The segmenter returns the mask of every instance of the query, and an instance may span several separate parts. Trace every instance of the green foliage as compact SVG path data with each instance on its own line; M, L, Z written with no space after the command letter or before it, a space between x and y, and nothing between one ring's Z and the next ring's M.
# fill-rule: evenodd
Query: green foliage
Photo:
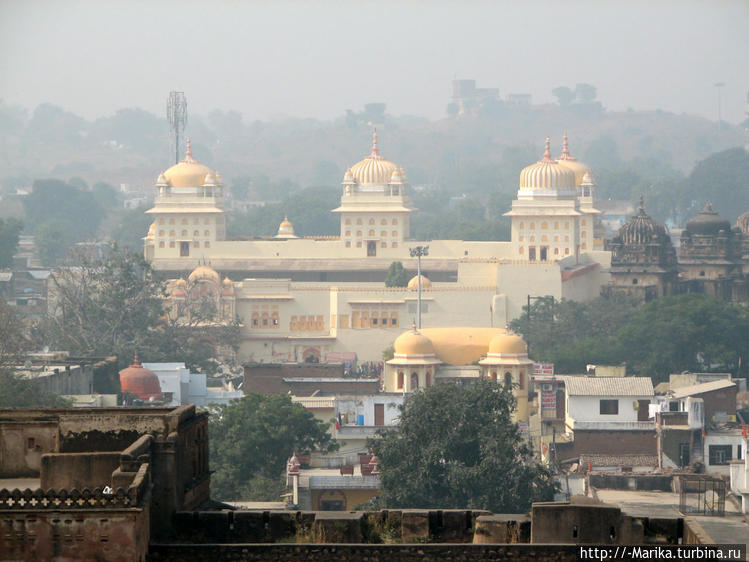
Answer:
M8 367L0 367L0 408L28 408L51 407L70 407L70 402L54 394L44 392L40 392L38 387L33 380L23 378L17 375Z
M34 239L37 253L42 265L49 267L53 266L64 259L74 241L73 237L71 233L70 221L62 219L52 219L41 224L38 228Z
M184 361L188 367L211 373L216 368L214 359L218 345L236 347L240 334L237 320L226 325L214 325L212 321L215 313L210 307L198 307L186 318L172 318L166 314L163 306L164 288L141 254L114 246L106 259L92 260L85 256L76 256L76 268L60 268L50 281L56 307L38 328L38 344L67 350L76 355L117 355L121 364L129 362L136 349L144 361Z
M307 188L286 197L279 203L275 203L252 209L245 213L235 212L229 214L227 229L229 236L273 236L277 233L280 222L287 216L292 222L297 235L336 235L340 233L340 224L338 216L329 211L339 205L340 195L338 188L319 188Z
M532 501L552 499L554 487L549 472L533 461L510 416L514 401L509 389L488 381L480 381L473 385L438 384L411 395L402 408L397 431L385 431L372 444L380 463L383 499L388 508L462 508L485 509L498 513L525 512Z
M382 360L384 361L388 361L394 358L394 346L390 345L382 351Z
M585 103L591 103L595 100L597 93L596 87L586 83L577 83L575 90L575 96L580 102Z
M34 181L32 193L24 199L24 204L26 223L33 232L39 232L44 224L50 221L60 221L57 225L64 224L72 242L78 241L95 233L104 215L104 211L92 193L55 179L46 179ZM58 254L49 258L60 257Z
M0 219L0 268L10 268L13 263L13 256L16 252L19 240L19 236L24 226L20 220L14 218Z
M294 451L318 450L327 452L337 450L338 446L327 431L327 424L314 418L313 414L300 405L292 402L288 395L264 395L252 393L226 406L221 406L217 414L212 416L210 422L210 456L213 473L211 486L213 497L225 501L246 499L253 496L252 485L264 482L261 487L265 496L268 492L267 479L276 480L284 470L286 462ZM260 476L266 479L252 480Z
M132 209L127 209L120 212L114 220L114 225L110 235L119 247L129 250L136 253L141 253L143 248L143 238L146 234L153 220L153 216L144 213L149 207L145 204Z
M410 274L403 266L402 262L397 261L390 264L385 281L385 287L406 287L410 279Z
M114 210L118 203L119 197L117 190L109 183L100 181L95 183L94 184L91 191L94 198L102 209L106 211L110 211Z
M564 86L560 86L553 89L552 94L556 97L558 102L561 107L565 107L571 104L575 99L575 92L568 87Z
M748 371L743 358L749 357L749 312L744 306L727 303L698 293L663 298L644 305L637 305L636 301L622 296L602 297L588 303L561 301L552 308L550 300L535 301L531 307L531 320L526 313L511 322L512 329L523 334L529 346L529 352L534 360L554 363L556 371L562 373L583 373L587 364L627 364L628 373L653 377L654 383L666 381L669 374L684 371L728 371L744 377ZM739 370L739 357L743 365Z

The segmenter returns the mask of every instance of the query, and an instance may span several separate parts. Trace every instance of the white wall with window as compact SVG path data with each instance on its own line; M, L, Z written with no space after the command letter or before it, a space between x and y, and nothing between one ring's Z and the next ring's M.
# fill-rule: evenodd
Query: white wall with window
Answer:
M704 439L704 448L705 472L709 474L725 476L730 476L730 465L731 461L743 459L745 457L744 440L740 430L726 432L708 432Z

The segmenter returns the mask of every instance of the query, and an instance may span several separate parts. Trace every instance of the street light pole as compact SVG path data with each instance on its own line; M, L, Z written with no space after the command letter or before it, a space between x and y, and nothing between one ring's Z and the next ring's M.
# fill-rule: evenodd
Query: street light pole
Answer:
M418 246L409 249L411 257L417 257L417 328L421 330L421 297L422 293L421 272L421 260L422 256L428 256L429 246Z

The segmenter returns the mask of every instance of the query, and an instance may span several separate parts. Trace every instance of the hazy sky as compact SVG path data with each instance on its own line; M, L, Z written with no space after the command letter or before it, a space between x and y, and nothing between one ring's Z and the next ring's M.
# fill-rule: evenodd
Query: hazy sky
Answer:
M215 108L240 110L248 121L281 115L329 118L376 100L387 103L389 113L422 115L432 118L444 117L453 78L476 78L479 87L499 87L502 98L509 93L531 93L535 103L553 101L552 88L586 81L598 87L598 97L609 109L661 109L718 118L716 82L726 82L722 94L724 120L741 122L749 89L749 1L676 1L486 1L266 1L0 0L0 99L31 108L48 101L91 119L125 107L140 107L162 115L169 90L184 90L191 112L205 114Z

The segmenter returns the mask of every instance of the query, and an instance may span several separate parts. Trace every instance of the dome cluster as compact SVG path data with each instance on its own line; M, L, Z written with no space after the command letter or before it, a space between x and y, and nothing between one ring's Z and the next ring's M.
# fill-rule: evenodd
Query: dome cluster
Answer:
M544 155L541 160L524 168L521 172L519 184L520 190L531 191L564 191L573 192L577 186L584 185L586 181L589 186L594 185L592 171L588 166L580 162L570 154L566 133L564 137L562 155L556 160L552 159L550 151L550 140L547 136Z

